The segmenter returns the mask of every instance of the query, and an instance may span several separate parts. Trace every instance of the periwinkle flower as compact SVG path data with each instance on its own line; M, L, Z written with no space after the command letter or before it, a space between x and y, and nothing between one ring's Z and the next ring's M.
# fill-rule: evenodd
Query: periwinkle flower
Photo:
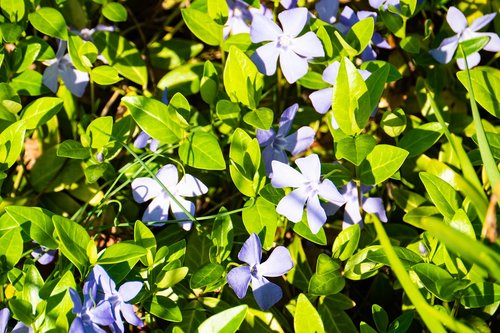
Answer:
M488 42L483 49L487 51L496 52L500 52L500 38L496 33L478 32L481 29L489 24L493 20L496 15L496 13L487 14L474 20L469 27L466 17L455 7L451 6L448 10L446 18L449 25L456 35L444 39L441 43L438 48L429 51L432 56L440 63L444 64L450 62L456 51L459 43L479 37L486 36L490 38ZM479 52L475 52L467 56L466 60L469 68L471 68L478 65L481 59ZM466 68L464 58L458 58L457 63L458 67L463 70Z
M339 21L335 26L342 34L346 35L353 25L360 21L369 17L372 17L375 22L377 18L377 13L369 11L362 11L354 12L350 7L346 6L343 10L340 16ZM377 54L373 49L372 44L380 48L387 49L393 49L382 36L378 32L374 32L372 36L371 41L363 51L361 54L361 60L366 61L373 60L377 58Z
M268 41L268 43L259 47L251 57L260 72L266 75L273 75L276 71L278 58L284 76L289 83L294 83L308 72L308 59L325 56L322 44L318 37L314 33L310 31L300 36L298 36L307 23L310 14L306 8L295 8L279 13L278 18L282 25L283 29L270 19L262 15L257 14L253 16L250 34L251 39L253 43L257 43Z
M4 308L0 310L0 333L7 333L8 323L10 316L10 311L8 308ZM11 332L12 333L32 333L34 332L32 328L28 326L21 322L18 322L14 327Z
M361 198L359 198L359 193L355 182L352 181L343 186L340 192L345 200L344 216L343 221L343 230L353 224L358 224L363 225L363 219L361 215L361 209L369 214L374 214L383 222L387 222L386 212L381 198L377 197L368 197L364 195L370 191L372 187L363 185L360 187L361 193ZM324 206L328 215L332 215L344 204L327 203Z
M142 216L142 222L164 221L168 220L169 209L171 209L176 219L183 220L189 219L187 215L184 211L162 187L155 179L146 177L141 177L132 181L132 185L133 197L136 202L142 203L153 199ZM192 197L201 195L207 192L208 188L199 180L191 175L185 173L182 179L178 182L178 172L175 165L169 164L161 168L155 175L160 181L170 192L180 205L182 205L191 215L195 215L195 207L194 203L183 198L184 197ZM180 222L181 226L186 230L190 230L192 222Z
M384 10L387 10L389 6L389 5L397 7L400 5L400 0L369 0L369 3L371 7L375 9L379 9L382 6Z
M318 233L321 228L326 221L327 217L326 213L320 202L320 197L328 202L340 206L345 203L345 199L339 192L333 183L328 179L320 180L321 174L321 165L318 155L313 154L303 158L300 158L295 161L301 173L288 165L278 161L272 161L273 176L270 183L276 188L280 188L291 187L296 189L281 199L277 206L276 211L292 222L300 222L302 218L304 205L307 203L307 218L310 229L314 234Z
M45 61L44 64L48 65L43 74L42 80L44 85L48 87L52 92L56 93L59 85L58 81L58 77L61 77L67 89L74 95L78 97L82 97L89 81L89 74L78 70L74 66L68 53L66 55L67 42L65 41L59 40L59 46L56 54L56 58Z
M294 266L289 251L285 247L281 246L276 247L265 262L261 263L262 253L262 248L260 240L257 234L252 233L246 241L238 254L238 259L248 264L250 266L241 266L234 268L228 273L226 278L230 286L241 300L245 296L250 282L256 302L262 310L268 310L282 298L282 291L280 287L264 277L277 277L287 273Z
M83 40L88 41L93 41L92 36L95 32L100 31L106 31L111 32L116 30L116 27L112 26L102 25L104 24L99 24L92 28L84 28L80 30L72 30L72 32L80 36Z
M263 4L260 4L260 8L249 7L251 6L242 0L227 0L228 8L228 19L224 26L223 35L226 39L230 34L232 35L244 33L249 33L250 29L249 22L251 22L254 14L260 14L272 19L272 11Z
M318 16L322 21L332 24L337 21L336 20L336 16L339 8L339 0L320 0L320 1L316 3L315 8L317 12Z
M277 134L273 129L265 130L258 129L256 135L258 141L261 147L265 147L262 153L267 174L270 178L272 175L272 168L271 164L273 160L276 160L288 164L288 158L285 151L289 151L294 156L306 150L314 141L315 132L310 126L303 126L297 131L289 135L288 134L291 128L293 120L298 110L298 104L296 103L286 109L281 116Z
M47 265L54 261L57 251L58 250L51 250L46 247L42 245L40 247L33 249L31 254L34 259L39 263L42 265Z
M325 114L331 108L332 102L333 92L333 88L326 88L313 92L309 96L314 108L317 112L321 114ZM335 61L324 69L322 79L326 82L333 86L336 82L340 65L339 61ZM371 73L366 70L358 70L358 71L365 81L369 77ZM335 122L334 128L338 128L338 126Z
M71 325L69 332L72 333L79 333L83 332L88 333L104 333L107 331L102 328L112 325L115 320L112 312L111 305L108 301L102 300L96 303L97 291L97 281L86 281L83 289L84 301L82 302L77 291L72 288L69 289L70 296L74 306L72 311L76 316Z
M141 131L134 141L133 145L137 148L141 148L139 149L145 148L149 141L149 147L152 152L156 152L159 146L159 141L153 138L145 132ZM168 96L168 90L169 89L165 88L162 94L162 102L167 105L169 104Z

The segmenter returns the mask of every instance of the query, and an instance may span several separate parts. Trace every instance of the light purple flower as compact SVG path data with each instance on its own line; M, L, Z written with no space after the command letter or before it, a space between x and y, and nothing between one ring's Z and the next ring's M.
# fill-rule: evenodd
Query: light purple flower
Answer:
M254 297L259 307L263 310L268 310L282 298L282 291L280 287L264 277L277 277L287 273L294 266L289 251L285 247L281 246L276 247L265 262L261 263L262 255L262 248L258 234L252 233L243 245L238 255L238 259L248 264L250 266L241 266L234 268L228 273L226 278L230 286L235 292L237 297L241 299L245 297L248 287L251 281Z
M5 333L7 332L9 317L10 319L10 311L8 308L4 308L0 310L0 333ZM18 322L12 330L11 333L32 333L34 332L32 328L28 326L21 322Z
M149 147L152 152L156 152L159 146L159 141L150 137L146 132L142 131L141 131L139 135L136 138L133 144L136 148L141 148L139 149L145 148L149 141ZM169 104L168 96L168 90L166 87L163 91L162 96L162 102L167 105Z
M228 19L225 24L223 32L224 38L227 38L230 34L232 35L250 32L250 28L249 24L252 20L253 14L260 14L272 19L272 11L263 4L261 4L259 9L252 7L242 0L227 0L228 8Z
M258 141L261 147L265 147L262 154L268 177L272 177L272 168L271 164L273 160L276 160L288 164L288 158L285 151L289 151L294 156L306 150L314 141L315 132L310 126L303 126L297 131L289 135L288 134L291 128L293 120L298 110L298 104L296 103L286 109L281 116L278 132L276 133L273 129L265 130L258 129L256 135Z
M155 179L146 177L141 177L134 180L132 184L133 197L136 202L141 203L153 199L142 216L142 222L164 221L168 220L169 209L171 209L176 219L185 220L189 218L180 206L175 202ZM193 216L195 213L195 207L194 203L183 198L184 197L192 197L201 195L207 192L208 188L199 180L191 175L185 173L182 179L178 182L178 172L175 165L169 164L161 168L156 174L156 176L170 192L175 199ZM181 226L186 230L190 230L192 222L180 222Z
M291 9L297 7L297 4L298 0L280 0L280 4L286 9Z
M111 32L116 31L116 27L112 26L102 25L104 24L98 24L94 28L88 29L90 28L84 28L80 30L72 29L71 31L81 37L83 40L88 41L92 41L92 36L95 32L100 31L106 31Z
M97 297L96 301L104 301L109 302L114 315L113 332L124 332L124 327L122 318L120 312L128 323L137 326L142 327L143 323L140 318L136 315L132 304L126 303L135 297L136 297L142 288L143 283L138 281L132 281L122 284L117 291L115 282L111 279L107 273L100 265L96 265L87 279L87 281L95 281L97 284Z
M377 197L369 197L362 195L367 193L371 190L372 186L361 186L361 200L359 198L358 193L358 189L354 181L352 181L343 186L340 192L345 200L343 227L344 229L354 224L358 224L363 225L363 220L361 214L361 209L369 214L374 214L383 222L387 222L386 212L381 198ZM333 215L344 204L327 203L323 205L328 215ZM360 208L360 201L362 206Z
M67 89L74 95L78 97L82 97L89 81L89 74L85 72L80 71L75 68L70 58L69 54L66 54L67 42L59 40L59 45L55 58L44 62L48 67L44 71L42 80L44 85L48 87L52 92L56 93L59 85L58 81L58 77L61 77Z
M302 173L299 172L288 165L278 161L272 161L273 176L270 183L276 188L280 188L291 187L296 189L281 199L277 206L276 211L292 222L300 222L302 218L304 205L307 203L307 218L310 229L314 234L318 233L321 228L326 221L327 217L324 209L321 205L319 198L320 197L327 201L340 206L345 203L345 199L339 192L333 183L328 178L320 182L321 172L321 165L318 155L313 154L306 157L297 159L295 162Z
M43 246L33 249L33 250L31 254L34 259L39 263L42 265L47 265L54 261L56 254L57 250L51 250L46 247L42 245Z
M377 18L377 12L363 11L354 12L350 7L346 6L343 10L340 16L339 21L335 26L342 34L346 35L353 25L354 25L361 20L372 17L375 22ZM361 54L362 61L367 61L377 59L377 55L373 48L371 44L373 44L379 48L390 49L392 48L382 36L378 32L374 32L370 42Z
M321 1L317 2L315 8L317 12L318 16L322 21L332 24L337 21L336 20L336 16L339 8L339 0L319 0Z
M371 7L375 9L379 9L382 5L384 10L387 10L389 5L391 5L397 7L400 5L400 0L369 0L369 3Z
M315 34L310 31L298 37L299 33L303 30L308 20L309 14L307 8L295 8L281 12L278 17L283 27L283 31L274 21L262 15L257 14L253 16L250 34L253 43L257 43L268 41L269 43L259 47L252 56L252 59L261 73L268 75L272 75L276 72L277 62L279 57L280 66L286 79L290 84L295 82L306 74L308 70L308 59L324 56L324 51L321 42Z
M325 114L331 108L332 102L333 92L333 88L331 87L312 92L309 96L314 108L317 112L321 114ZM340 65L339 61L335 61L324 69L322 79L326 82L333 86L336 82ZM358 70L358 71L365 81L372 73L366 70ZM338 128L338 124L334 123L334 128Z
M451 6L448 10L446 19L451 28L456 34L456 35L444 39L441 43L438 48L429 51L432 56L440 63L444 64L450 62L454 55L460 42L465 41L484 36L486 36L490 38L489 42L484 46L484 50L494 52L500 52L500 38L496 33L478 32L477 31L488 25L493 20L496 15L496 13L487 14L474 20L469 27L466 17L455 7ZM478 65L481 59L479 52L475 52L467 56L467 63L469 68L471 68ZM465 63L464 58L458 58L457 63L458 67L463 70L465 69Z

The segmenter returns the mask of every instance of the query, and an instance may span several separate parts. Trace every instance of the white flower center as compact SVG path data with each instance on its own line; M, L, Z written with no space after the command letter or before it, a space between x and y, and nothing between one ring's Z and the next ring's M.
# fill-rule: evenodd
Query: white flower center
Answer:
M282 35L278 37L278 47L286 50L292 43L293 40L294 39L287 35Z
M236 6L233 11L233 16L236 17L242 17L243 15L243 14L242 10L238 7Z

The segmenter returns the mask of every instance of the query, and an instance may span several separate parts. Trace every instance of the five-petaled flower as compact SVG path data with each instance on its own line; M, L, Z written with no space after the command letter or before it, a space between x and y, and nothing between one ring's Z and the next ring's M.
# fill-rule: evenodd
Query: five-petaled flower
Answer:
M327 217L325 211L320 202L319 197L324 199L339 206L345 204L345 199L339 192L333 183L328 178L320 182L321 172L321 165L318 155L313 154L306 157L297 159L295 162L302 173L299 172L288 165L278 161L272 161L273 176L270 183L276 188L280 188L291 187L296 189L281 199L277 206L276 211L291 221L296 223L302 220L304 204L307 202L307 219L310 229L314 234L318 233L321 228L326 221Z
M135 179L132 183L133 198L136 202L141 203L153 199L142 216L142 222L167 221L170 207L176 219L183 220L188 220L188 216L179 204L193 216L195 213L195 204L183 198L197 196L207 193L208 189L201 181L189 174L185 174L179 182L178 179L178 172L175 165L169 164L163 167L156 173L156 177L168 190L173 197L173 199L154 178L142 177ZM190 230L192 222L181 222L182 227L186 230Z
M496 15L496 13L487 14L474 20L469 27L466 17L455 7L451 6L448 10L446 18L449 25L456 35L444 39L441 43L438 48L429 51L432 56L440 63L449 63L453 57L459 44L459 43L479 37L486 36L490 38L488 42L484 47L484 50L494 52L500 52L500 38L496 33L478 32L477 31L489 24L493 20ZM479 52L474 52L466 57L468 67L471 68L479 64L481 58ZM461 57L462 53L459 53L459 57L457 60L458 67L463 70L465 69L465 61L463 57Z
M363 219L361 213L361 209L369 214L374 214L383 222L387 222L386 212L381 198L377 197L369 197L362 195L369 192L372 187L361 185L359 190L354 181L352 181L343 186L340 192L345 199L345 203L343 225L343 230L353 224L358 224L363 225ZM335 203L327 203L323 205L328 216L336 213L338 209L342 206ZM361 192L361 200L359 197L359 191Z
M256 14L253 17L250 33L251 39L253 43L257 43L269 41L269 43L259 47L252 56L252 59L261 73L268 75L273 75L276 71L278 58L284 76L289 83L294 83L308 72L308 59L316 57L320 57L324 56L324 52L322 44L318 37L314 33L310 31L299 37L298 36L305 26L309 17L309 11L305 8L295 8L281 12L278 16L279 20L282 24L283 30L274 22L270 19L262 15Z
M293 263L290 253L285 247L281 246L276 247L265 262L261 263L262 253L262 248L260 240L257 234L252 233L246 241L238 254L238 259L248 264L250 266L241 266L234 268L228 273L226 278L230 286L236 293L237 297L241 299L245 297L248 287L251 281L254 297L259 307L264 310L268 310L270 308L282 298L282 291L280 287L264 277L277 277L286 273L293 268Z
M268 177L272 177L272 168L271 164L273 160L276 160L288 164L288 159L285 150L290 152L292 155L296 155L306 150L314 141L315 132L310 126L303 126L297 131L287 136L291 128L293 120L298 110L298 104L296 103L284 110L280 120L280 125L277 134L273 129L265 130L257 130L256 136L260 146L265 147L262 154Z
M48 87L52 92L56 93L58 89L58 77L61 77L67 89L74 95L78 97L82 97L89 81L89 74L78 70L74 66L69 55L70 54L65 54L67 46L67 42L65 41L59 40L59 46L56 54L56 58L45 61L44 64L48 65L43 74L42 80L44 85Z

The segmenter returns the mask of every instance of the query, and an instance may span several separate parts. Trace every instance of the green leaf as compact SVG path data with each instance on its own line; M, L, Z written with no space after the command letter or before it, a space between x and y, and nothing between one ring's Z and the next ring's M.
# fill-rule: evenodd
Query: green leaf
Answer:
M351 46L352 46L357 50L357 54L361 54L366 47L370 41L373 35L374 29L374 21L372 17L368 17L362 20L361 20L353 25L349 31L347 35L347 40Z
M475 232L473 227L466 213L463 209L458 209L455 213L451 219L450 224L450 226L456 230L457 230L470 237L470 238L475 240L476 238Z
M218 264L211 263L207 263L199 268L191 277L189 284L191 289L203 288L204 287L214 283L221 279L222 275L224 272L224 267Z
M463 50L463 51L467 57L472 54L478 52L486 46L489 42L491 38L488 36L479 36L481 37L477 37L460 42L459 47L461 46ZM455 57L457 59L459 58L463 58L463 53L461 52L456 52Z
M173 38L169 40L159 40L148 44L147 47L151 64L155 68L167 70L172 70L186 63L190 59L196 56L203 50L204 44L194 41L177 38Z
M73 140L69 139L64 141L58 146L57 151L57 156L61 157L65 157L75 159L86 159L90 158L90 152L89 148L83 147L80 142Z
M407 151L403 149L389 145L382 144L378 144L367 156L365 161L362 162L360 166L360 178L362 183L368 185L373 185L381 183L393 175L397 171L398 171L408 155Z
M392 137L396 137L403 133L406 128L407 122L406 116L403 109L397 108L391 112L387 111L384 112L381 121L380 125L386 134Z
M37 96L51 92L42 82L43 77L40 73L33 70L26 70L12 79L10 85L19 95L32 96Z
M147 253L146 249L142 246L130 243L120 242L108 247L104 250L102 255L98 258L98 264L108 264L119 263L124 261L142 257Z
M229 257L233 244L234 233L233 230L233 226L230 215L218 215L214 220L211 234L211 238L216 250L215 256L217 257L217 262L221 263L223 261ZM219 210L219 214L227 213L227 209L223 207Z
M134 228L134 242L138 245L142 247L147 250L146 256L141 257L141 262L146 266L152 266L154 263L154 257L156 253L156 240L154 235L150 229L140 221L136 221Z
M110 2L112 3L108 3L103 6L102 11L103 16L113 22L125 22L127 19L127 11L125 7L121 4L117 2Z
M437 297L445 301L452 301L454 298L453 294L449 292L450 290L446 288L448 284L450 284L455 281L449 273L445 270L435 265L427 263L420 263L413 266L412 269L418 276L420 280L427 290Z
M26 325L29 325L35 321L35 316L32 310L32 304L27 301L18 298L14 298L9 301L9 307L12 312L12 316Z
M298 297L294 317L294 329L295 333L324 333L325 331L322 320L320 316L314 307L305 295L301 293Z
M393 246L394 251L404 267L408 269L409 268L418 263L422 262L421 256L414 252L406 248L401 247ZM383 249L379 249L368 253L367 258L376 263L384 264L385 265L390 266L390 263Z
M189 121L191 113L191 107L188 101L181 93L178 92L173 95L168 105L170 115L171 114L177 114L178 116L177 118L179 122L179 126L186 128L189 126Z
M387 312L380 306L376 304L372 304L372 315L376 326L379 332L386 332L389 322L389 320Z
M234 103L224 99L220 99L222 100L217 101L216 107L216 111L217 115L221 121L225 124L229 125L230 127L235 128L239 125L240 119L241 109L238 103Z
M168 87L169 94L173 94L179 92L186 96L192 95L198 93L200 89L200 83L203 73L204 65L201 63L196 63L194 64L187 64L174 69L163 76L159 82L157 87L162 90Z
M22 150L24 146L24 138L26 130L25 126L23 121L19 121L12 124L0 133L0 168L4 164L8 167L14 164L19 157Z
M213 0L207 2L208 12L209 16L219 24L224 25L226 22L228 18L228 12L229 10L227 2L224 0Z
M102 65L92 69L91 74L91 79L95 82L101 85L111 85L118 82L122 80L119 76L118 72L115 68L108 65Z
M320 297L320 303L318 307L318 311L321 317L325 327L328 327L328 332L335 333L358 333L358 331L354 325L351 318L343 311L331 307L331 302L328 301L330 296L328 296L322 299ZM342 295L340 294L334 295L335 296Z
M14 267L22 256L23 252L23 240L21 236L20 228L12 228L0 234L0 259L4 259L9 267Z
M369 92L370 100L370 110L376 110L379 104L380 99L383 95L385 84L388 80L388 78L391 67L388 63L385 63L375 71L371 73L371 74L365 81L367 88Z
M409 53L416 54L420 53L420 41L418 37L419 36L407 36L402 40L400 44L402 49Z
M126 105L134 119L138 124L147 134L165 144L173 144L178 142L182 136L182 130L175 122L176 115L171 113L165 104L157 100L143 96L127 96L122 98L122 102Z
M246 55L243 51L235 47L230 47L229 54L225 64L223 77L225 89L231 101L237 103L241 103L251 109L256 109L257 106L260 100L260 96L263 85L263 75L259 73L255 65Z
M83 40L80 36L73 33L69 33L68 40L68 52L70 56L72 62L76 69L85 72L90 72L92 65L93 61L90 60L87 56L79 51L84 48L84 45L92 45L93 49L93 54L95 55L91 56L95 62L95 58L97 55L97 50L95 46L92 42L88 42Z
M37 207L15 206L8 206L4 208L8 215L14 219L29 236L39 244L47 247L51 249L57 249L57 243L53 237L54 231L54 226L52 220L52 214L50 211Z
M325 228L321 228L317 234L313 234L308 224L307 223L307 218L306 214L304 214L302 220L300 222L293 224L293 228L294 232L295 232L302 237L316 244L321 245L326 245L327 243L326 235L324 229Z
M162 296L152 296L151 302L145 303L146 309L153 315L165 320L173 322L182 322L182 315L180 310L176 303L170 299L166 297Z
M244 115L243 120L246 123L258 129L267 130L272 126L274 115L273 111L270 108L262 107L249 112Z
M388 333L406 333L413 321L414 316L414 312L412 311L408 311L406 312L405 312L394 320L390 325L388 329Z
M24 1L14 0L2 0L1 3L1 7L3 12L4 12L11 22L17 22L21 21L24 16L25 12L25 5Z
M33 265L26 265L24 269L25 271L25 275L23 287L23 290L21 294L22 299L29 302L32 306L32 311L30 311L35 313L36 307L41 300L39 294L40 290L44 285L44 281L37 268Z
M461 304L468 308L474 308L483 307L494 303L500 301L500 285L490 282L481 282L472 284L462 291L462 295L460 299Z
M332 257L340 259L342 261L349 259L357 249L360 237L360 227L357 223L343 230L339 233L334 242L332 248Z
M308 290L309 294L318 296L323 295L337 294L345 287L345 280L342 275L340 268L341 268L340 264L325 254L321 253L317 259L316 272L310 280Z
M216 46L220 45L223 39L223 33L222 35L223 26L216 23L212 19L209 15L201 11L189 7L181 10L182 15L184 22L195 36L205 43L209 45Z
M500 91L500 70L490 67L477 67L469 71L474 91L474 95L477 102L487 111L495 117L500 118L500 104L497 92ZM457 71L457 77L467 90L468 89L467 78L467 71Z
M242 211L242 217L245 228L249 234L256 233L263 242L263 248L267 250L273 247L278 218L276 211L275 205L259 197L257 197L254 205Z
M300 237L294 237L292 243L288 246L292 259L294 263L294 267L287 273L287 278L290 283L295 287L300 289L303 291L307 291L310 279L313 273L310 267L305 253L302 246L302 241Z
M146 65L135 45L130 42L119 34L115 32L97 31L92 37L97 47L101 53L106 59L110 65L116 69L118 73L132 81L142 86L146 86L148 82L148 75Z
M77 268L82 276L85 276L85 273L90 264L88 259L87 250L90 244L93 246L93 242L87 232L82 226L71 220L60 216L54 215L52 219L55 229L55 234L58 239L59 248L62 254L70 260Z
M359 133L366 125L370 115L373 110L370 105L370 95L364 80L352 62L346 58L343 58L339 69L336 83L333 88L332 109L337 111L333 114L336 121L341 130L348 135Z
M376 140L374 139L372 135L365 134L361 134L361 135L354 137L349 136L337 142L335 154L338 159L345 159L354 164L358 166L363 162L368 154L372 151L376 144Z
M226 333L232 333L236 332L242 323L245 318L248 309L248 305L240 305L235 307L225 310L214 315L205 320L198 328L196 332L199 333L209 332Z
M41 97L26 106L23 112L22 121L25 123L26 129L33 129L39 126L44 124L51 118L61 110L63 105L63 100L57 97Z
M214 65L208 60L204 64L203 76L200 83L200 93L203 100L209 105L213 105L217 102L217 98L219 86L219 80L218 73Z
M443 130L441 126L438 122L430 122L422 125L416 128L411 129L403 136L398 145L399 147L404 149L408 151L410 158L421 154L430 148L439 140L443 133Z
M189 267L177 267L179 268L170 269L166 270L165 267L157 277L156 282L156 287L160 289L166 289L171 287L175 285L184 279L189 271Z
M185 142L181 144L178 151L180 159L186 164L195 168L209 170L224 170L226 166L222 152L217 139L213 134L200 131L191 133Z
M357 252L356 254L349 258L345 265L344 270L344 275L347 279L354 280L359 280L366 279L377 274L379 268L383 267L383 264L376 263L370 260L368 257L370 253L379 250L381 247L377 245L367 247Z
M112 133L113 122L113 118L110 116L106 116L104 117L100 117L93 120L89 125L86 130L86 135L90 138L91 144L91 148L100 149L106 145L110 141L110 137Z
M427 192L431 198L432 201L436 206L440 212L445 218L450 219L454 216L455 212L460 208L459 201L459 197L457 193L453 187L446 182L440 178L431 174L424 172L418 173L424 185Z
M64 40L68 38L67 26L65 20L63 16L58 10L48 7L44 7L28 15L29 20L33 27L39 31L51 37L58 38Z

